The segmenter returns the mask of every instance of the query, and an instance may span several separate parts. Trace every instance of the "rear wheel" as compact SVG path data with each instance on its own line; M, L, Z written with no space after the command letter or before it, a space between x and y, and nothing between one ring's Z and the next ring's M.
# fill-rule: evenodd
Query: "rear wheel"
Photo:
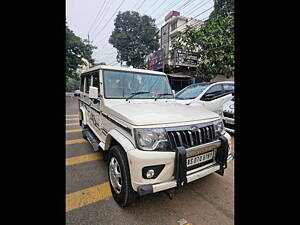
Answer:
M126 154L120 145L116 145L111 147L109 151L108 164L108 173L109 181L113 197L116 202L122 207L128 206L137 200L138 196L136 192L132 189L130 177L130 173Z

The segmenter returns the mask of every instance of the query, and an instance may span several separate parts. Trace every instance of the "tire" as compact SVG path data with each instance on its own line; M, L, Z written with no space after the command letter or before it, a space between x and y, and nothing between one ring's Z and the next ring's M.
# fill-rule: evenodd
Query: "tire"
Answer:
M114 200L120 205L118 206L124 207L128 206L136 201L138 197L138 194L132 189L129 169L127 157L125 152L121 146L120 145L116 145L111 147L109 151L108 164L108 176L111 189ZM120 177L116 179L116 173L120 174ZM118 184L121 184L121 187L118 186ZM114 174L113 170L114 172L115 170L115 175Z

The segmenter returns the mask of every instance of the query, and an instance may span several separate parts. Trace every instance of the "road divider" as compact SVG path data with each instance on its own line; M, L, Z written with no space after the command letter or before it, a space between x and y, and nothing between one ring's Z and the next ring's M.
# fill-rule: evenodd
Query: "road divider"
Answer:
M83 130L81 129L72 129L70 130L66 130L66 133L71 133L80 132Z
M75 144L80 143L89 142L85 139L81 138L79 139L67 140L66 143L67 145L71 144Z
M83 163L87 162L94 161L102 159L102 155L99 153L94 153L90 154L87 154L79 156L74 157L66 158L66 166L70 166L71 165Z
M111 197L112 195L109 183L107 182L105 183L88 188L75 192L66 195L66 212L85 206L98 201L106 199Z

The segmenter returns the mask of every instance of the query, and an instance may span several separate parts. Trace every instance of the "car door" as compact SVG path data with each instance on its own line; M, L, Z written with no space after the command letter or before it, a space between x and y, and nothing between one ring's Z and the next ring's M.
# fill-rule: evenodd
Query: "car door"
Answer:
M210 111L212 111L218 113L220 116L222 112L222 106L224 102L225 102L223 98L225 93L223 88L222 84L216 84L214 85L213 85L204 93L200 99L200 103L207 109Z
M234 83L223 83L222 86L223 84L224 93L224 97L222 97L223 99L223 104L228 101L232 98L232 94L234 93Z
M100 92L99 71L97 71L92 73L92 78L93 76L92 82L92 86L98 88L98 98L90 101L91 110L90 121L91 126L92 126L97 134L97 136L102 136L101 133L103 125L102 122L102 113L101 104L102 99L100 93Z

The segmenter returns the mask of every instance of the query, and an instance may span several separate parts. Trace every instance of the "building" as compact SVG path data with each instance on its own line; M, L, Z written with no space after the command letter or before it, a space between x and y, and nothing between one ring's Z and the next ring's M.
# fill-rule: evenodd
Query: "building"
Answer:
M197 58L196 54L183 52L184 51L172 51L172 42L176 37L176 33L184 31L187 26L201 27L204 22L196 19L180 16L180 12L176 11L172 11L165 16L165 24L161 28L159 32L159 42L160 46L159 50L150 54L147 58L147 69L154 70L162 71L167 73L169 77L170 82L173 89L177 91L195 82L194 77L197 65L198 58Z

